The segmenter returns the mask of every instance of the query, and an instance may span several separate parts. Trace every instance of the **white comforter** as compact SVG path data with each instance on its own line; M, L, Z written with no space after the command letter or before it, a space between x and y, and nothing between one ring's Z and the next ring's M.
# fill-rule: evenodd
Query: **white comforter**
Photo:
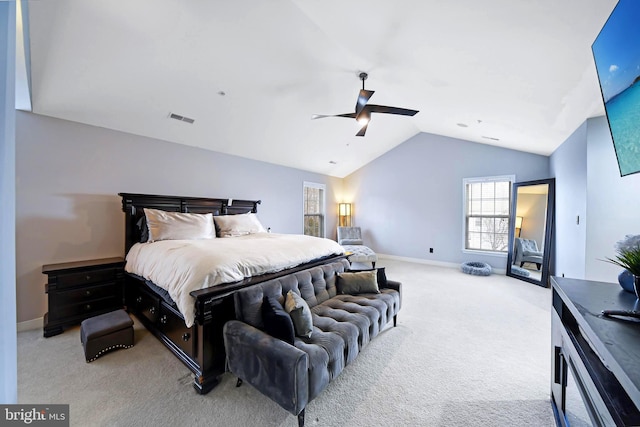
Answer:
M239 281L249 277L275 272L323 257L344 252L343 248L334 241L310 236L269 233L257 233L244 236L229 238L217 238L209 240L168 240L149 243L136 243L127 254L125 271L141 276L168 291L183 316L187 327L193 326L195 314L195 300L189 292L221 284Z

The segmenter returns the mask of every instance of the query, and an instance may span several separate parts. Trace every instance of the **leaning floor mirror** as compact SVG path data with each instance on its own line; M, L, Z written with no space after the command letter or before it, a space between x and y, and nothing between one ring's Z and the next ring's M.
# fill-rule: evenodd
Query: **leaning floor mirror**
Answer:
M507 275L516 278L545 287L549 284L549 265L551 254L552 233L554 221L555 179L540 180L517 183L513 184L513 201L511 209L507 266Z

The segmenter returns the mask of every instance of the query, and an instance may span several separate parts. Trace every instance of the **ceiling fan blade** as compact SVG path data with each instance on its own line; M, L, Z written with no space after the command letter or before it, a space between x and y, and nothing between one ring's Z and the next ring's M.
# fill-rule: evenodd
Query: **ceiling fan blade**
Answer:
M311 120L315 119L331 117L338 117L355 118L357 114L353 113L343 113L345 114L329 115L322 115L316 114L312 115Z
M358 96L357 102L355 108L355 112L356 116L360 114L360 113L374 93L375 93L375 91L365 90L366 89L361 89Z
M359 131L356 135L357 136L361 136L362 138L365 134L369 123L366 123Z
M372 113L381 113L401 115L409 116L413 116L419 112L418 110L407 109L403 108L386 106L380 105L368 104L366 107L367 110Z

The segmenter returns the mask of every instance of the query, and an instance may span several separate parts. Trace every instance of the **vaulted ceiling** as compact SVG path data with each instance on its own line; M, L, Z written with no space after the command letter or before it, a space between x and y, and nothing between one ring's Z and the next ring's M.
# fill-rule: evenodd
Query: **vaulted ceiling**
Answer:
M615 4L615 0L366 0L47 0L28 1L31 61L32 109L36 113L325 174L343 177L421 131L546 155L552 153L586 118L604 113L590 47ZM367 89L376 90L370 102L421 110L415 117L374 115L364 138L355 136L360 127L354 119L334 118L311 120L313 114L352 113L361 84L357 73L368 71ZM193 124L170 119L170 112L196 120Z

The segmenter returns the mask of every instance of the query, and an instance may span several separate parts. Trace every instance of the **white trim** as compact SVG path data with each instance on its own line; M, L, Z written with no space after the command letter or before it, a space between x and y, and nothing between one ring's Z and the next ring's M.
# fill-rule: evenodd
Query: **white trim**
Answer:
M18 323L17 324L17 332L29 331L30 330L42 329L43 325L43 317L38 318Z
M491 256L501 258L507 258L508 254L507 252L500 252L488 251L469 249L463 249L462 252L466 254L478 255L487 256Z
M437 266L442 267L459 269L461 264L462 263L455 263L439 261L428 260L417 258L406 257L377 253L379 259L385 259L401 261L422 264ZM506 275L506 269L499 269L492 267L492 274Z

